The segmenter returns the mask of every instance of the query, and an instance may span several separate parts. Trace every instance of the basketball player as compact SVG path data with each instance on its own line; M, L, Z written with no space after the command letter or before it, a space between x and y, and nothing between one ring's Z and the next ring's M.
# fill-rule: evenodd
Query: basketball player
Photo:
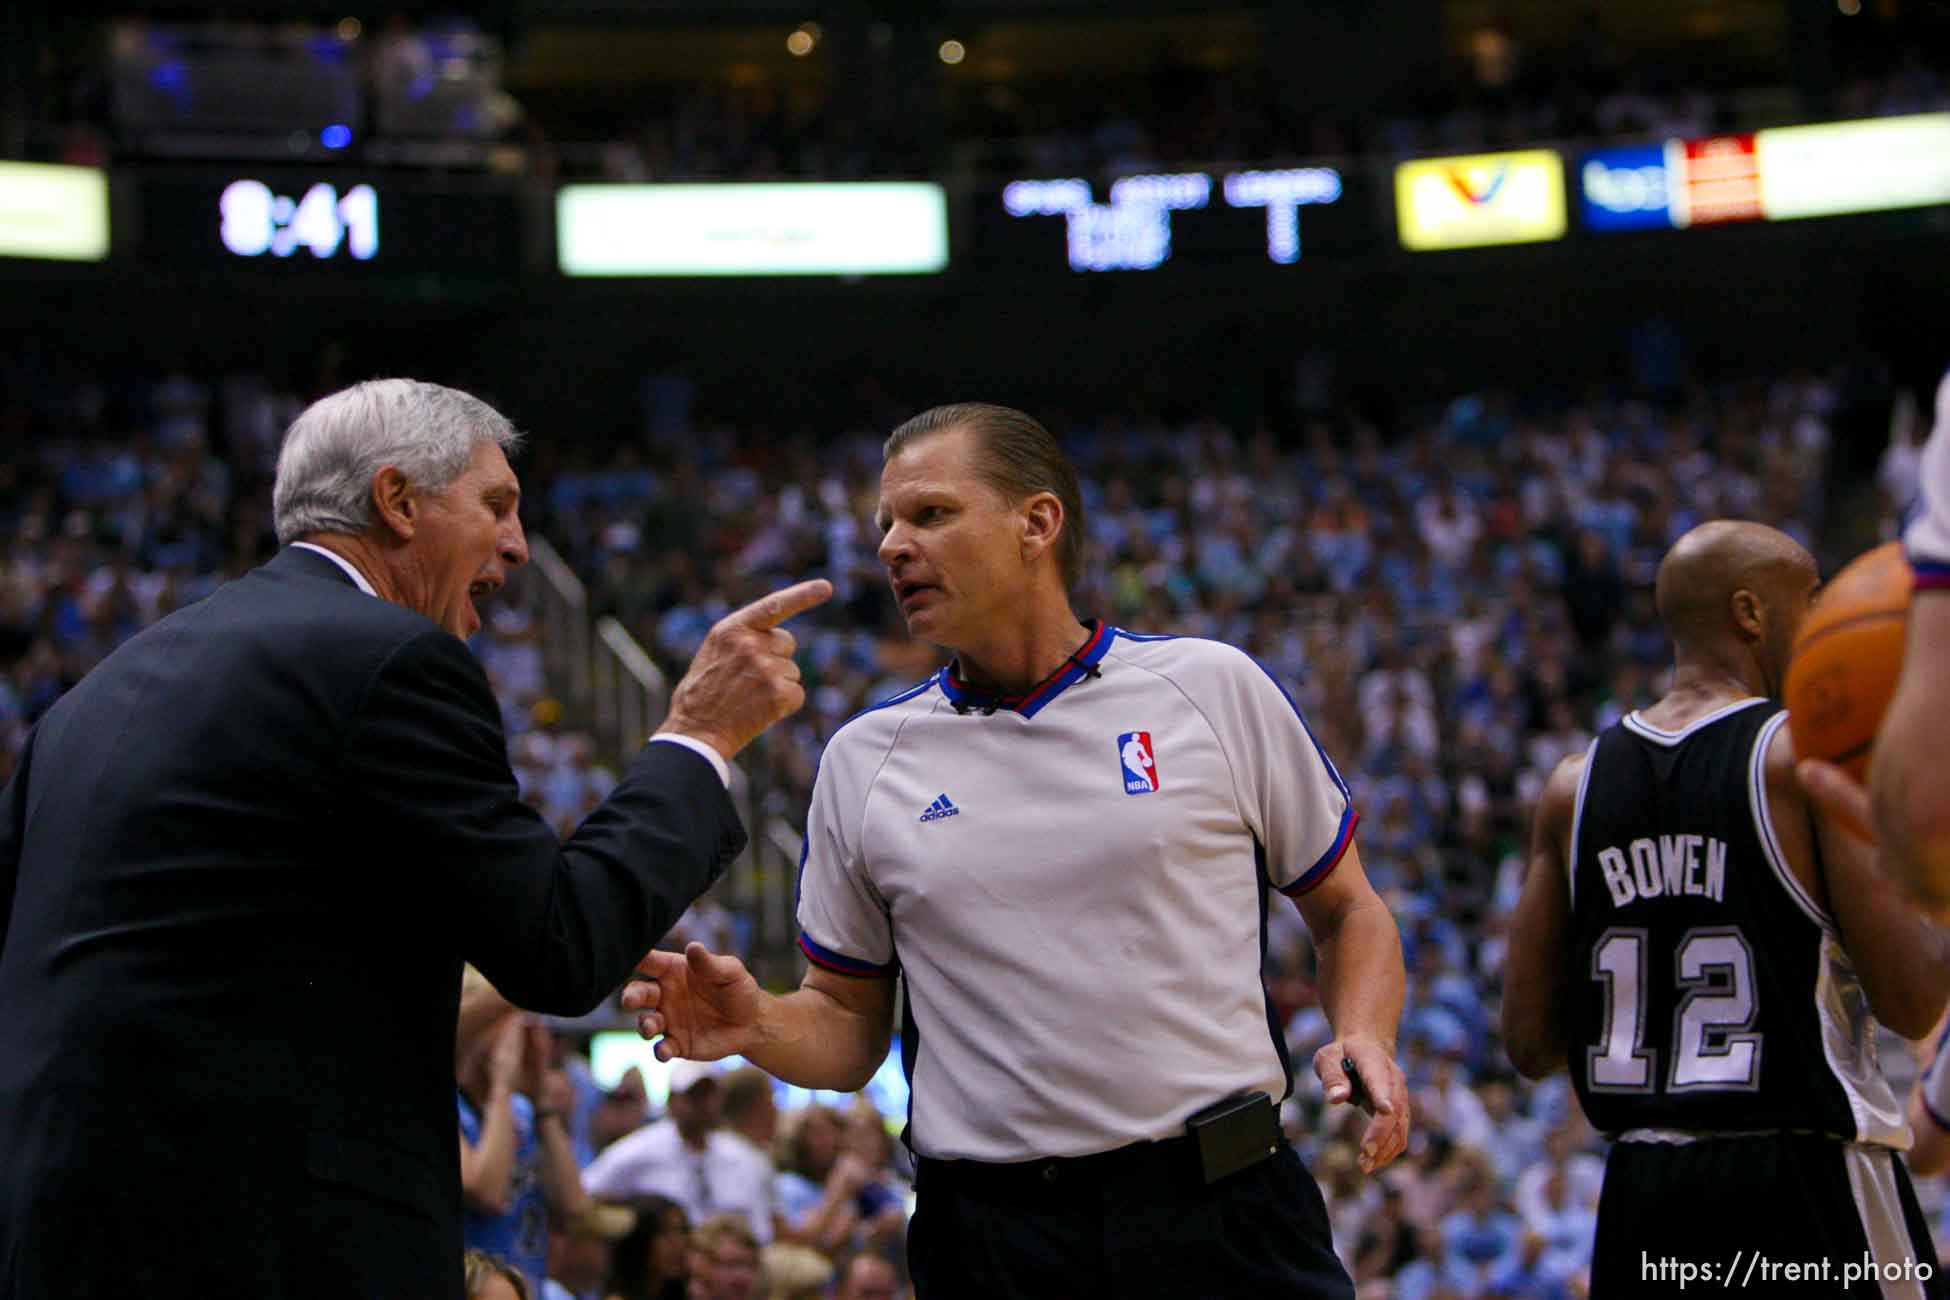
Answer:
M1777 696L1793 638L1818 582L1814 559L1784 534L1758 525L1718 521L1694 529L1677 542L1656 573L1656 604L1676 647L1672 689L1653 707L1627 716L1553 774L1539 803L1529 870L1513 921L1502 1023L1511 1060L1529 1078L1566 1066L1592 1125L1614 1139L1599 1208L1591 1296L1664 1293L1677 1278L1656 1273L1664 1258L1712 1268L1711 1280L1759 1260L1827 1261L1828 1285L1807 1294L1839 1294L1844 1265L1874 1263L1884 1297L1943 1294L1917 1273L1936 1256L1901 1158L1910 1133L1875 1054L1876 1019L1910 1039L1928 1033L1950 993L1950 959L1941 934L1909 908L1861 843L1809 813L1794 782L1791 744Z
M1902 671L1876 740L1868 791L1832 764L1810 759L1800 765L1800 779L1811 798L1876 830L1884 869L1908 886L1913 898L1941 920L1950 919L1950 805L1941 776L1941 725L1950 714L1950 565L1950 374L1946 374L1936 393L1934 428L1921 453L1920 499L1903 532L1904 550L1915 576Z

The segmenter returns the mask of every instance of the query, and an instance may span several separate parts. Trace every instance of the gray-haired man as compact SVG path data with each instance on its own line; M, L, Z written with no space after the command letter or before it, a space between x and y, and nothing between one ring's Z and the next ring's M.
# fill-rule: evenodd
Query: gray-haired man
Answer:
M461 1213L451 1071L462 960L470 960L517 1005L575 1015L595 1006L718 873L744 837L724 790L725 760L803 699L783 621L830 594L822 582L775 593L719 623L676 692L665 729L566 845L518 797L486 678L460 639L480 625L472 603L527 559L509 422L475 398L429 384L383 379L321 399L294 423L281 456L274 503L283 551L266 565L130 640L46 713L0 803L0 1293L16 1300L53 1296L461 1297Z

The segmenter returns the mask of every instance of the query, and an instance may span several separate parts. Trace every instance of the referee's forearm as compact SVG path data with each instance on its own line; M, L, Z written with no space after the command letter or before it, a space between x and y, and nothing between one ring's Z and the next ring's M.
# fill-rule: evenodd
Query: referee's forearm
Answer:
M1378 899L1349 906L1331 932L1314 936L1319 957L1319 979L1322 1007L1337 1037L1364 1035L1378 1040L1393 1054L1405 997L1405 971L1398 927L1386 906Z
M867 1083L886 1056L891 1038L891 1018L885 1015L862 1015L819 989L803 988L782 996L766 996L762 1003L752 1047L745 1055L757 1066L795 1086L836 1091L857 1091Z

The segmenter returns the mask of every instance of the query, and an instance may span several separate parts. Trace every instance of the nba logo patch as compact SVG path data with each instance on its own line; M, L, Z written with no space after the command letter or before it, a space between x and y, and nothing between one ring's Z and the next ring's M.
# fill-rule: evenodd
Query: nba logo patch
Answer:
M1121 734L1116 740L1126 793L1132 795L1152 793L1159 789L1159 777L1152 739L1148 730Z

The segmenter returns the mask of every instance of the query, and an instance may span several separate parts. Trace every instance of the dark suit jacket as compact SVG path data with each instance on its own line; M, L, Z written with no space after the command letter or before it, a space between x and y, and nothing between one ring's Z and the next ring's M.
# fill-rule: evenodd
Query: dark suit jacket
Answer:
M459 1300L461 1226L454 1054L461 963L471 961L517 1005L580 1015L605 998L744 843L744 832L710 763L679 745L647 744L609 797L565 846L517 796L495 703L482 670L463 644L422 616L362 593L324 556L292 549L130 640L47 712L0 804L0 1298L103 1296Z

